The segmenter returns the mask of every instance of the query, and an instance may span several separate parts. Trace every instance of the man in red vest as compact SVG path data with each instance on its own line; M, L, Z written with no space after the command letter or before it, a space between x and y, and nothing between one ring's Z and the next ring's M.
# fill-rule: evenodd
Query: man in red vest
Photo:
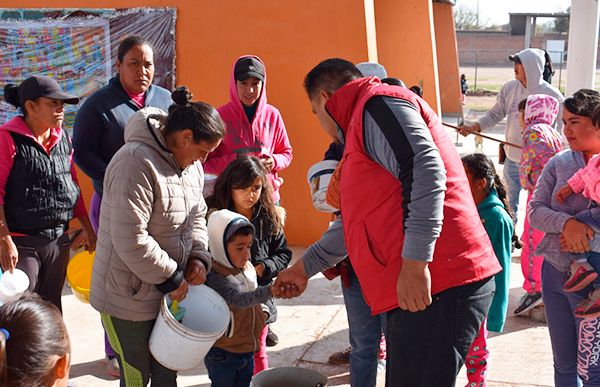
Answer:
M309 277L344 257L345 251L339 244L343 231L349 256L360 282L366 300L374 314L386 312L386 337L388 350L386 386L453 386L468 350L488 311L495 288L492 276L501 270L476 209L459 155L437 116L424 100L405 88L382 84L377 77L361 78L361 74L352 63L341 59L327 59L308 72L304 82L313 110L325 132L345 145L344 155L329 184L327 199L333 206L341 209L343 224L334 224L317 243L309 247L302 259L279 275L273 289L275 296L290 297L299 295L305 288Z

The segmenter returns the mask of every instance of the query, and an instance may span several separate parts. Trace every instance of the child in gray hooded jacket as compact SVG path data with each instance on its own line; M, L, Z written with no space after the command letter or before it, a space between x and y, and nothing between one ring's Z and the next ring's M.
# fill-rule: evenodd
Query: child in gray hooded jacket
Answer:
M213 212L210 216L208 222L209 248L213 256L212 272L208 275L206 284L218 292L229 305L232 315L229 330L214 345L204 359L213 386L223 387L249 385L253 374L254 366L254 352L260 348L259 336L265 325L266 316L261 304L272 298L271 286L258 286L256 271L250 261L250 253L255 231L254 226L242 215L225 209Z

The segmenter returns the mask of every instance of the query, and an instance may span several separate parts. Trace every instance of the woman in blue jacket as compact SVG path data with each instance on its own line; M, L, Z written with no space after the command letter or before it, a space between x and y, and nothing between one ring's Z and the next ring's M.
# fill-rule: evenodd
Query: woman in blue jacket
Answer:
M93 180L94 192L90 205L90 219L95 231L98 232L100 207L102 196L104 175L107 167L114 154L124 145L124 129L132 114L145 107L158 107L167 112L173 102L169 91L159 86L153 85L154 72L153 51L148 41L138 36L129 36L120 43L117 53L117 75L110 80L108 84L87 98L77 113L73 133L74 162ZM114 353L105 335L105 351L108 359L107 370L110 375L118 377L120 373Z

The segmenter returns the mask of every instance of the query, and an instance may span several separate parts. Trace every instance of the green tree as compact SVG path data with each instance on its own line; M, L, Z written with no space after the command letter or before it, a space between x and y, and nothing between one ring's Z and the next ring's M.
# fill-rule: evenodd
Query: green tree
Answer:
M554 18L554 31L562 33L568 33L569 27L569 22L570 18L568 17L562 17L558 18ZM566 12L570 14L570 6L569 8L567 8Z

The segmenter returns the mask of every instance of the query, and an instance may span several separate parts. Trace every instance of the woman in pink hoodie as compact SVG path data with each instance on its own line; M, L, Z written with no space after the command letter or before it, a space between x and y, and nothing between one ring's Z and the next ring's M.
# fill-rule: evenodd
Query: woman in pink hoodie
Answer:
M288 167L292 159L292 150L283 120L278 109L267 103L266 90L266 73L264 63L256 56L246 55L237 59L234 66L230 82L230 102L217 109L226 125L226 134L220 146L210 154L204 165L205 173L218 175L226 168L229 163L240 155L258 156L269 173L269 180L273 188L273 200L277 203L280 199L279 189L283 181L278 172Z
M560 134L551 125L556 119L559 109L559 102L556 98L543 94L535 94L529 96L521 101L518 106L519 112L519 120L522 130L522 145L519 173L521 186L528 192L527 205L531 199L539 177L547 161L561 150L562 146ZM519 315L526 312L542 302L541 287L541 269L544 257L535 255L536 248L544 236L543 232L530 227L528 217L528 204L527 206L524 229L521 239L523 243L521 254L521 264L524 281L523 287L526 292L513 314Z

